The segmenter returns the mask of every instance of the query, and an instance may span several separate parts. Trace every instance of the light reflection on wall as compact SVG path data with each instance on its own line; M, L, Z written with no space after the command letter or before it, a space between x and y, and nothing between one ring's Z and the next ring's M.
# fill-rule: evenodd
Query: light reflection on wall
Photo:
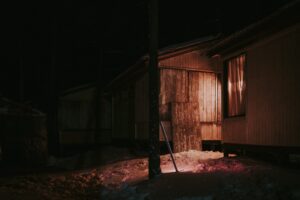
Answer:
M234 116L241 115L245 114L245 92L246 88L245 75L245 54L243 54L239 56L231 59L227 62L227 95L228 93L227 100L228 111L227 115L230 116Z

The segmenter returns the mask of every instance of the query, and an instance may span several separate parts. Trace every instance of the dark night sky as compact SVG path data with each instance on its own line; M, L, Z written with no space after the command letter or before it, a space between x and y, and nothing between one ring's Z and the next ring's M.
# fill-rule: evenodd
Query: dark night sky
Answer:
M0 93L7 97L18 100L20 84L20 69L23 69L24 91L25 100L30 100L37 104L48 97L50 91L56 90L56 94L65 89L86 83L95 82L97 77L101 77L103 85L127 67L134 63L139 57L147 52L148 46L147 0L141 0L81 1L63 0L58 3L54 1L35 3L24 2L20 4L12 4L3 6L3 15L5 35L3 41L4 54L2 54L0 75L1 79ZM226 1L222 0L200 1L181 1L161 0L159 4L159 46L163 47L168 45L195 39L207 35L221 33L226 35L270 13L291 0L278 0Z

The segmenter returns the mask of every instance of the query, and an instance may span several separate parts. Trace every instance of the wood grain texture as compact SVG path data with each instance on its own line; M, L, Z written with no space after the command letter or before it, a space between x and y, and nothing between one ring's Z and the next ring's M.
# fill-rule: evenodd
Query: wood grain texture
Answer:
M179 152L191 150L200 150L202 149L201 144L201 130L200 125L198 125L193 126L173 126L173 138L174 138L173 142L174 148L174 152Z
M211 123L201 123L201 130L202 140L221 140L221 124Z
M166 104L172 102L187 102L188 100L188 72L183 70L179 70L161 69L160 72L160 89L159 102L161 105Z
M174 152L176 152L187 151L191 149L197 149L197 150L201 149L200 145L201 139L201 131L199 115L199 106L197 102L190 102L188 103L172 103L172 122L173 132Z
M188 103L172 103L172 122L173 126L187 126L187 127L196 125L200 124L199 111L199 106L198 102L190 102Z

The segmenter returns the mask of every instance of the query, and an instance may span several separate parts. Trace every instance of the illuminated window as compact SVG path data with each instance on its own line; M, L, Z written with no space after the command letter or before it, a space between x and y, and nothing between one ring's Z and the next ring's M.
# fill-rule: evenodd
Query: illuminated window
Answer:
M225 117L230 117L241 116L245 115L245 92L246 88L245 75L245 66L246 58L245 54L243 54L236 57L230 59L225 62L225 74L224 72L225 78L224 86L225 88Z

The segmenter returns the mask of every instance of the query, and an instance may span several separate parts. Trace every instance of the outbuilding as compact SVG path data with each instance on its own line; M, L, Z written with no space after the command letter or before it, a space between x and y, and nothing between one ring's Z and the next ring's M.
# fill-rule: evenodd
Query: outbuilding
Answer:
M274 153L282 153L286 155L293 152L300 152L300 106L299 102L300 94L300 87L299 78L300 70L299 66L300 60L300 5L299 1L294 1L271 15L222 40L213 46L209 52L213 59L218 60L220 65L223 69L223 92L222 140L226 156L229 152L245 152L254 151Z
M160 120L164 126L168 135L169 140L173 143L173 148L175 152L185 151L192 149L202 149L202 142L208 142L212 143L221 141L221 75L222 71L218 64L207 55L207 51L212 45L216 43L216 37L206 37L190 42L174 45L160 50L158 59L159 77L159 106ZM148 140L149 134L149 98L148 65L149 60L148 56L144 56L136 63L109 84L106 91L111 95L112 103L112 140L121 142L144 142ZM162 133L160 133L160 140L164 141Z

